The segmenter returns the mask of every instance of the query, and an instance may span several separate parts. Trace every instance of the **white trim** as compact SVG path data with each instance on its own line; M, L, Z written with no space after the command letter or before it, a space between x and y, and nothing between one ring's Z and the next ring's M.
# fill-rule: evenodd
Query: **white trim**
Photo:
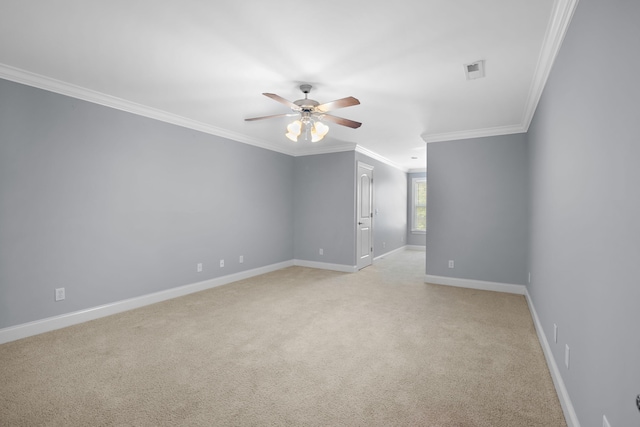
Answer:
M450 286L467 288L491 291L501 292L514 294L525 295L526 291L525 285L521 285L484 281L440 276L426 275L424 279L425 283L429 283Z
M388 165L397 169L407 174L408 169L403 167L398 164L393 162L385 157L382 156L359 145L356 145L355 150L357 152Z
M554 62L560 49L579 0L555 0L550 21L547 28L532 81L527 100L520 123L514 125L457 132L434 134L423 133L421 137L426 142L446 141L522 133L527 132L549 76Z
M407 173L411 174L416 173L426 173L426 168L412 168L407 171Z
M553 355L551 349L528 291L526 289L525 295L533 320L535 328L547 362L553 381L568 427L580 427L580 423L561 375L560 371Z
M410 230L412 234L426 234L426 229L422 230L415 228L416 222L416 184L423 182L427 185L427 176L424 177L413 177L411 180L411 195L410 193L411 201L410 207L411 209L411 213ZM425 200L425 213L426 211L426 206L427 200ZM426 191L428 192L428 188Z
M74 325L130 310L193 293L209 289L274 271L295 265L292 260L283 262L203 281L145 295L87 309L0 329L0 344Z
M295 152L266 140L258 139L190 119L168 112L75 85L3 64L0 64L0 78L23 84L67 96L123 111L206 133L289 155L295 156Z
M350 152L356 150L356 143L345 143L334 145L316 143L312 145L300 145L296 146L293 156L298 157L307 156L311 155L344 152Z
M65 82L0 63L0 78L100 105L153 119L224 138L296 157L319 154L352 151L357 151L407 173L407 169L376 153L352 143L343 143L335 145L320 145L298 146L290 148L266 140L258 139L242 134L190 119L168 112Z
M406 250L421 251L426 251L426 245L407 245L405 246Z
M375 262L383 258L397 253L402 252L406 250L406 246L402 246L402 247L395 249L380 255L374 258L373 261Z
M0 63L0 78L42 89L116 109L214 135L296 157L315 154L348 151L352 149L406 173L408 169L376 153L358 145L351 144L335 146L319 146L313 151L299 148L292 150L284 146L265 140L255 138L183 117L164 111L41 75ZM420 136L425 142L446 141L521 133L527 132L551 70L554 61L558 53L572 17L577 6L578 0L555 0L552 18L549 23L529 92L528 98L520 124L473 130L435 134L424 133Z
M502 292L516 294L525 296L542 349L564 414L568 427L581 427L576 413L554 357L527 288L523 285L519 285L454 278L439 276L425 275L425 283L430 283L451 286Z
M521 125L510 125L508 126L504 126L489 128L464 131L435 134L429 134L425 133L421 135L422 138L426 143L435 142L457 140L495 136L521 133L525 133L526 129Z
M356 165L355 170L356 174L355 185L355 217L357 225L354 226L356 247L355 246L356 264L356 269L359 270L373 264L374 243L375 239L375 225L377 214L374 216L376 201L375 196L374 171L375 167L360 160L356 160ZM370 180L369 191L370 198L369 203L370 212L368 216L369 220L369 239L370 251L365 261L364 253L361 253L362 248L361 241L362 233L360 220L362 217L363 212L361 212L362 206L361 201L362 193L362 175L359 174L361 169L369 171Z
M532 82L529 92L528 99L522 120L524 131L528 131L536 109L551 71L554 62L560 49L572 18L574 14L579 0L555 0L552 13L552 17L548 25L547 29Z
M320 262L294 259L293 261L293 265L297 266L328 270L349 273L354 273L358 271L355 265L352 266L340 264L336 264Z

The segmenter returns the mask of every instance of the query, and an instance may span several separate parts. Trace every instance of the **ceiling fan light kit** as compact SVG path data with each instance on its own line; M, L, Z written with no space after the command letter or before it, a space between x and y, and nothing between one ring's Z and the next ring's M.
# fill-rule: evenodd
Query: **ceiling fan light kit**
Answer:
M360 104L359 100L353 97L348 97L322 104L312 99L308 99L308 94L311 90L312 86L308 84L301 84L300 89L305 95L304 99L300 99L293 102L287 100L275 94L269 93L262 94L291 108L296 113L300 115L298 119L289 124L285 136L292 141L297 142L300 135L302 135L305 141L317 142L323 139L329 131L329 127L321 121L323 120L349 127L354 129L360 127L361 123L328 114L328 112L336 109ZM292 114L278 114L274 115L244 119L247 121L251 121L288 116Z
M329 130L329 127L320 121L314 121L308 117L303 117L302 120L296 120L287 126L287 130L286 137L294 142L297 142L298 138L302 133L304 140L314 142L322 140Z

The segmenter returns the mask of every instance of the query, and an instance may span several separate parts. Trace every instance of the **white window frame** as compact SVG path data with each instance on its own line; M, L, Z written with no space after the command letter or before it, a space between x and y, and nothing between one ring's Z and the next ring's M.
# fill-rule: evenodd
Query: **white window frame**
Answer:
M424 182L426 187L426 177L418 177L412 178L411 211L411 232L414 234L426 234L426 224L425 226L425 230L416 229L416 213L417 185L419 183ZM426 207L426 200L425 202L425 209Z

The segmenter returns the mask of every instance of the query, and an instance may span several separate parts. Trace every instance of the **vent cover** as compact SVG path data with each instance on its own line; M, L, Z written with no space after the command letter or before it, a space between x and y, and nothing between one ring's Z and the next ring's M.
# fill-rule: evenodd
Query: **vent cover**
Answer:
M467 80L471 80L485 77L485 73L484 60L480 60L473 63L467 64L464 65L465 72Z

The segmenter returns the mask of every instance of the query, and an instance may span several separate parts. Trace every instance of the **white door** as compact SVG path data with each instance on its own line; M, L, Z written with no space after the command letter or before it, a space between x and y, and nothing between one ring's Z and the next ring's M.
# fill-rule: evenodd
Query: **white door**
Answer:
M357 240L357 266L358 270L363 268L372 264L373 251L372 228L373 206L373 167L362 162L358 162L357 167Z

